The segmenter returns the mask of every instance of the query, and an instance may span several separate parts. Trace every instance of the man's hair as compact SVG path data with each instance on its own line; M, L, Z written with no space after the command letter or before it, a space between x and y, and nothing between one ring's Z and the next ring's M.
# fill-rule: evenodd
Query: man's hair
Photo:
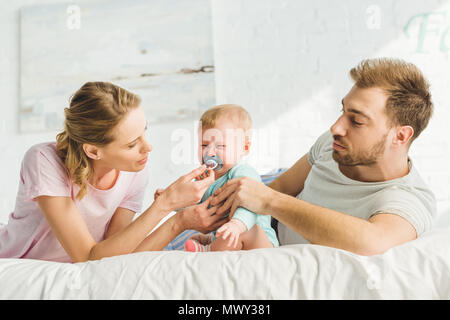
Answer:
M360 88L369 88L378 87L385 91L388 96L386 107L386 112L391 125L409 125L414 129L414 133L410 141L410 143L418 137L428 124L433 112L433 106L429 89L429 84L419 69L414 64L403 61L399 59L383 58L363 60L357 67L350 69L350 75L355 82L355 85Z

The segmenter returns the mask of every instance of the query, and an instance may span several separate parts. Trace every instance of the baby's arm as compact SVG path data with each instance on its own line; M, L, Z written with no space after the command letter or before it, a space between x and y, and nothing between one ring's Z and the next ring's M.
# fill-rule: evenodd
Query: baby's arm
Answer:
M232 246L236 248L238 243L239 236L244 232L248 231L253 227L256 222L256 214L240 206L235 212L231 220L225 224L220 228L216 232L216 236L221 238L225 240L229 237L228 246Z
M233 243L233 247L236 247L238 240L240 234L251 229L256 222L256 214L242 207L236 208L236 210L231 220L218 229L216 233L217 237L220 237L225 240L230 236L229 245ZM251 167L247 165L237 166L231 169L232 171L230 175L232 179L241 177L246 176L254 179L258 181L262 181L260 177L256 170Z
M220 237L224 240L226 240L229 236L229 239L227 244L230 248L231 246L235 248L236 248L238 244L238 241L239 237L242 233L247 231L247 228L245 224L241 221L237 219L231 219L230 221L220 227L216 232L216 237Z

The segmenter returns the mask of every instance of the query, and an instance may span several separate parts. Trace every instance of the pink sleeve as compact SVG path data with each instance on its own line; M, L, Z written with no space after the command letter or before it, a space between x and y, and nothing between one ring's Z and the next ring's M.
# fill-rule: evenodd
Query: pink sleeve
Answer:
M144 169L136 173L133 178L129 187L126 195L122 201L119 206L123 208L128 209L136 213L140 213L142 209L143 200L148 182L149 178L147 166Z
M57 158L56 151L51 148L51 146L41 144L32 147L28 150L23 159L20 174L21 182L24 186L25 193L28 199L34 201L36 197L44 195L49 196L65 196L70 197L71 195L70 180L67 175L62 161Z

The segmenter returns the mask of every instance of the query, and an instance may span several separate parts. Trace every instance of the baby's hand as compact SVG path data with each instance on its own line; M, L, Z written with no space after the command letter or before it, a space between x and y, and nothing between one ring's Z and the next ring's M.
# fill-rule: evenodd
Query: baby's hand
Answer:
M238 240L241 233L242 233L248 230L247 229L244 223L237 219L231 219L230 221L220 227L216 232L216 236L221 238L225 240L229 237L228 246L233 246L231 247L236 248L238 244Z
M163 193L165 189L163 189L159 188L159 190L158 188L154 194L154 200L155 200Z

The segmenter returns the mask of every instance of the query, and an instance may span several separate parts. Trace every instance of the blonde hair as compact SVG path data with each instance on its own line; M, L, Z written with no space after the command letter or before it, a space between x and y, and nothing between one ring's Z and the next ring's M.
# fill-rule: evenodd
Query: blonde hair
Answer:
M248 112L242 106L234 104L223 104L211 108L204 112L200 119L202 129L214 128L219 120L229 119L235 122L239 128L241 128L247 131L252 128L252 120Z
M433 105L428 83L419 69L413 64L397 59L383 58L363 60L357 67L351 69L350 75L358 88L365 88L378 87L384 90L388 96L386 107L386 111L392 125L409 125L414 129L414 133L410 141L410 143L419 136L422 131L426 128L433 112Z
M118 86L108 82L87 82L78 90L73 94L70 100L70 106L64 109L65 115L64 130L56 135L56 146L58 155L64 163L69 172L70 176L75 184L79 185L80 189L75 197L80 200L87 194L87 181L91 178L93 173L92 160L85 153L83 149L83 144L88 143L99 147L107 145L114 140L112 133L112 129L121 121L130 109L138 107L141 101L140 97Z

